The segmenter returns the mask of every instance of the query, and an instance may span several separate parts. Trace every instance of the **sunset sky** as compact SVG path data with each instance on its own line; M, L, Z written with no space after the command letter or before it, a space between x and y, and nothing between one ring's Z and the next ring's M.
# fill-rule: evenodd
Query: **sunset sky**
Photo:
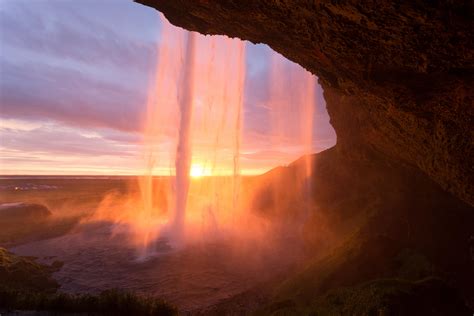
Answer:
M0 0L0 117L0 147L1 151L0 174L140 174L144 167L143 131L147 112L147 88L156 68L158 48L168 39L159 37L163 22L155 10L126 0L82 1ZM273 109L269 104L269 84L270 60L277 60L288 73L300 73L306 71L275 53L265 45L255 45L247 42L245 87L241 155L242 172L248 174L260 173L278 165L290 163L304 153L290 137L277 144L271 140L275 138L275 129L269 128ZM330 125L320 87L316 91L312 149L316 152L332 146L336 143L335 133ZM293 115L298 107L297 99L291 107L285 107L287 113L278 113L289 126L298 126L298 116ZM157 167L158 173L166 173L169 162ZM172 147L161 147L167 151Z

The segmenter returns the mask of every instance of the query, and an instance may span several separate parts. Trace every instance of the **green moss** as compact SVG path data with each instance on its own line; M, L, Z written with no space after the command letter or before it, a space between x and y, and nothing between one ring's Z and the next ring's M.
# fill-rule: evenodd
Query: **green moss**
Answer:
M393 279L385 279L375 280L355 286L335 289L313 300L310 304L303 306L293 301L278 301L257 314L276 315L306 315L321 316L354 315L366 316L405 315L471 315L471 313L457 293L446 285L441 279L430 278L414 282L412 281Z
M381 235L368 236L358 233L353 235L350 239L327 256L309 263L306 268L294 277L284 282L276 291L276 297L279 299L295 299L305 303L317 296L324 294L327 290L344 286L348 286L368 280L392 276L393 274L392 267L394 259L399 252L401 247L391 239Z
M417 280L438 274L434 265L423 255L411 249L403 249L398 255L395 259L395 263L398 268L396 275L398 278L410 280Z
M282 283L276 291L275 295L278 300L292 299L305 304L316 296L320 296L331 289L354 285L376 279L389 278L403 279L414 281L433 276L440 276L434 264L421 253L413 249L405 248L403 244L386 236L377 234L371 235L360 233L356 233L343 244L325 257L311 262L298 274Z
M400 297L404 296L408 297L414 295L413 291L414 285L408 281L394 280L378 280L358 286L350 288L344 288L332 291L315 301L309 309L312 315L369 315L376 314L384 315L384 311L394 307L400 301Z
M435 265L424 255L415 249L405 248L404 244L383 235L357 233L326 257L311 262L300 273L284 282L276 291L272 304L260 310L258 314L283 315L417 315L412 311L419 311L419 315L428 314L438 315L451 314L445 306L459 309L461 316L466 310L463 302L454 292L433 276L441 276ZM430 304L434 305L432 312Z

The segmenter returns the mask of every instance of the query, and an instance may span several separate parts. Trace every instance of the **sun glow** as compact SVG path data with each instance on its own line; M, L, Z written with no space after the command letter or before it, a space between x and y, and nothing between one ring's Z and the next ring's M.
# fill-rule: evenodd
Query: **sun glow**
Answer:
M165 23L162 29L162 37L167 39L167 45L159 46L155 74L148 87L146 120L144 127L144 176L139 178L137 190L132 187L129 194L106 197L97 214L97 220L111 219L120 224L118 229L132 229L132 243L138 247L138 257L143 258L155 254L157 242L164 238L174 247L202 240L220 238L221 234L258 238L266 234L267 219L257 220L253 211L267 208L284 210L294 208L293 202L289 206L284 201L289 192L303 192L309 175L310 163L296 169L294 175L295 181L291 188L285 186L279 191L267 181L272 175L256 180L244 178L242 174L263 173L264 169L270 167L288 153L310 154L313 142L313 118L315 78L309 73L292 70L276 57L271 59L268 83L269 95L266 101L268 116L260 118L258 124L268 124L268 132L273 137L261 138L256 130L248 134L256 143L244 149L244 110L246 65L245 53L246 44L235 39L206 37L177 28ZM284 93L291 80L296 80L298 84L292 85L291 94ZM163 172L167 172L168 177L154 177ZM300 105L296 109L292 107L293 101ZM293 72L290 79L287 75L289 70ZM292 114L293 120L289 121L288 113Z
M190 176L194 178L199 178L205 176L210 176L212 175L211 170L200 164L192 164L190 171Z

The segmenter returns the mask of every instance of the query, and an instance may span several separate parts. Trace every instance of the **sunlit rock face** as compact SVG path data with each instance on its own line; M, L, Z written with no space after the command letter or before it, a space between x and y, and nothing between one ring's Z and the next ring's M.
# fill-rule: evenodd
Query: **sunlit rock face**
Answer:
M427 1L408 2L404 4L351 1L254 1L250 0L230 1L179 0L173 1L137 0L161 11L173 24L206 34L224 34L258 43L265 43L288 58L298 63L318 76L324 90L331 122L337 132L339 152L354 156L361 147L370 147L394 159L419 168L445 189L474 206L474 173L470 157L474 156L472 123L474 118L472 62L473 58L472 7L468 1L439 1L435 4Z

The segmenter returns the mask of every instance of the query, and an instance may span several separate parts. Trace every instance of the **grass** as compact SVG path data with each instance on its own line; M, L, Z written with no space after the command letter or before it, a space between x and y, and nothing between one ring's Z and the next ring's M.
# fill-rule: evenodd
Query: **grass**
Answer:
M90 315L141 315L145 316L150 315L178 315L177 309L173 306L160 299L150 297L146 297L116 289L104 291L98 295L84 294L49 293L14 290L4 288L0 288L0 307L9 310L25 310L46 311L54 313L82 313Z
M52 277L52 273L61 268L62 262L56 262L50 266L38 263L31 257L17 256L0 247L0 309L13 310L27 310L44 311L56 313L82 313L92 315L178 315L177 309L173 306L160 299L141 296L136 294L118 290L107 290L98 295L84 294L69 294L57 292L59 285Z

